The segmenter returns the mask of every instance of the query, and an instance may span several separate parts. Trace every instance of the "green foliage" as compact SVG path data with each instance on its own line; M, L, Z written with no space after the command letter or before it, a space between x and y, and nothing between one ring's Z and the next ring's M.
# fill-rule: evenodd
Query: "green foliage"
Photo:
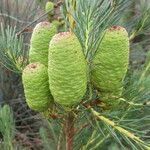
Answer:
M58 121L45 120L46 127L44 128L45 127L41 127L39 133L40 131L40 135L42 140L42 144L44 148L44 150L55 149L65 149L65 140L62 126L61 125Z
M149 6L150 1L148 0L140 0L136 1L138 2L136 6L135 1L133 1L131 6L131 10L126 12L124 17L126 20L122 23L128 28L130 35L130 39L132 40L137 36L142 35L140 34L145 34L149 33L150 29L149 25L150 23L150 4ZM129 17L126 17L127 16Z
M49 150L50 146L52 148L53 147L49 141L48 135L46 134L48 134L45 128L40 128L40 132L39 130L42 140L42 143L44 147L44 150Z
M4 105L3 107L0 107L0 133L2 136L2 138L0 138L2 141L0 141L0 148L6 150L13 150L13 142L15 134L14 135L15 131L15 124L13 118L12 111L8 105Z
M93 132L89 141L84 147L88 147L92 149L106 149L106 145L114 142L118 143L120 149L129 149L127 148L136 149L149 149L148 139L149 137L149 126L150 120L149 110L150 86L147 86L150 84L150 80L149 75L144 75L142 74L146 71L143 67L144 71L136 71L128 76L127 75L126 81L127 81L125 85L124 95L123 97L124 99L121 104L122 106L119 110L111 111L107 112L99 111L101 114L101 121L105 124L101 124L103 123L97 121L96 116L95 120L89 122L91 127L95 130L96 133ZM124 131L120 130L120 126L129 131L131 131L135 135L148 142L147 143L147 144L140 140L135 138L134 140L124 133ZM90 121L91 115L90 117L89 112L86 116ZM113 123L108 121L108 118L112 120L113 120ZM115 128L117 127L115 126L119 126L119 130ZM107 119L102 117L106 116L108 117ZM114 122L116 124L113 128ZM124 146L124 142L126 143ZM135 141L138 140L140 141Z
M87 0L77 0L76 3L76 8L74 11L71 4L68 0L66 0L63 13L66 18L66 22L67 20L67 14L69 10L70 15L72 15L75 22L76 23L75 32L83 48L84 53L86 57L90 60L92 59L97 49L104 34L104 31L109 27L118 24L119 19L121 18L125 9L130 3L128 0L119 0L121 1L116 0L112 1L108 0L105 1L101 0L93 0L95 1Z
M10 27L8 26L5 30L4 28L2 24L1 23L0 32L1 30L0 37L0 63L6 67L8 69L14 72L21 73L21 72L27 63L27 56L28 54L24 47L23 41L23 37L18 37L16 33L16 28L14 27Z
M20 35L21 34L25 32L25 33L29 33L31 29L25 28L27 29L23 30L21 29L28 24L30 24L33 22L34 18L39 10L37 6L37 2L34 0L19 1L17 0L4 0L0 1L0 9L1 11L0 16L0 20L2 24L0 27L0 32L1 30L0 37L0 51L1 49L0 58L0 63L1 63L8 69L12 71L20 74L25 65L26 66L28 59L28 44L27 44L29 40L30 34L24 34L24 36Z
M150 145L149 140L150 135L149 134L149 127L150 119L149 110L150 104L149 106L150 90L150 77L148 72L150 71L149 63L146 63L144 68L141 70L135 71L131 73L128 73L124 87L125 87L123 95L120 99L121 102L120 107L116 110L106 111L102 110L101 105L96 105L92 107L95 109L88 108L84 105L80 104L75 112L75 121L74 150L84 149L87 150L89 149L96 150L102 149L107 150L109 145L113 145L116 143L113 147L117 149L122 149L145 150L149 150ZM61 127L63 122L65 118L59 118L56 120L50 119L48 124L55 128L53 130L49 129L49 134L54 136L46 140L51 142L55 139L59 141L58 133L53 131L59 126L60 133L62 131ZM59 116L64 115L61 109L57 114ZM63 131L60 138L65 139L65 134ZM60 145L63 145L63 141ZM149 58L146 62L148 62Z

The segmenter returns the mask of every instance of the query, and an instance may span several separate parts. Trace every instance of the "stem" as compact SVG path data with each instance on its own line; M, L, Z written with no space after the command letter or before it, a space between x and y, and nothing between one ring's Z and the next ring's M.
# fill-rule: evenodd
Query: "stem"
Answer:
M73 144L74 130L74 116L72 112L69 112L67 115L65 122L65 127L66 141L66 150L73 150Z
M142 74L139 80L140 84L141 82L145 76L150 67L150 62L149 62Z
M101 120L105 123L111 126L115 129L121 133L125 136L131 139L137 143L137 144L141 144L142 145L148 150L150 150L150 146L148 143L148 147L145 143L145 142L138 137L136 136L132 133L116 124L116 123L103 116L99 113L97 112L92 108L91 109L91 110L94 116Z
M127 114L127 113L132 107L131 106L133 105L130 105L130 106L126 111L124 115L120 118L118 123L119 123L124 119ZM95 147L97 146L98 147L97 145L98 145L102 144L105 140L109 138L111 134L109 132L105 137L105 138L100 141L99 144L96 145ZM94 148L93 147L93 149L94 149Z
M144 104L142 103L135 103L131 101L132 102L127 101L123 98L120 98L119 100L127 103L132 106L144 106Z
M60 132L58 141L57 146L57 150L61 150L62 149L61 144L63 140L63 131L61 130Z

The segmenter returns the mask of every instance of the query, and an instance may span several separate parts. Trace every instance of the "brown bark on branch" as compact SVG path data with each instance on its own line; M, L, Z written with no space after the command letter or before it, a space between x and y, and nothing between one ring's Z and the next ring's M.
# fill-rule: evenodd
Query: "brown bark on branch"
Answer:
M73 150L73 145L74 131L74 114L71 112L69 112L66 118L65 123L65 127L66 141L66 150Z

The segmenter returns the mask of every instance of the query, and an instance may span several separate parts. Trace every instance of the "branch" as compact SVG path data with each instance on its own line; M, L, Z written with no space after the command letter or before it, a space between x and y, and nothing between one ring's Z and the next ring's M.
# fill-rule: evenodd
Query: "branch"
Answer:
M0 13L0 17L1 16L7 17L18 22L26 24L27 23L32 23L27 21L21 20L13 16L7 15L9 14Z
M21 30L19 32L18 31L16 35L18 36L28 28L36 22L45 16L50 12L52 11L53 10L49 11L43 14L38 18L34 20L34 21L30 23Z
M74 129L74 114L72 112L68 112L67 117L66 115L65 126L66 141L66 150L73 150L73 142L74 132L75 134Z
M138 144L142 144L147 150L150 150L150 145L147 146L144 141L140 139L140 138L136 136L132 133L121 127L114 122L103 116L99 113L97 112L92 108L91 107L91 111L95 117L96 117L108 125L112 127L118 131L125 136L133 140L134 141Z
M48 14L54 10L49 10L51 11L47 11L47 12L43 14L32 22L30 23L21 30L18 32L17 31L17 36L18 36L28 28L36 22ZM54 7L56 8L61 6L62 4L62 2L60 0Z
M140 103L135 103L131 101L132 102L127 101L123 98L120 98L119 100L127 103L132 106L138 106L136 107L141 106L149 106L149 103L148 102Z

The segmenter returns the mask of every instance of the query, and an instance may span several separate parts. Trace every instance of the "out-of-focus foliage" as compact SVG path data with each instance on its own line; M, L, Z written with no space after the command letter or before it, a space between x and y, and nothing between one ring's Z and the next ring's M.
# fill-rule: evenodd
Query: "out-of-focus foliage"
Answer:
M122 23L125 24L128 29L128 30L130 33L130 39L132 39L136 36L143 34L148 34L150 31L150 14L149 16L150 12L150 0L139 0L135 1L137 2L133 1L131 7L130 5L130 10L126 13L124 22Z
M9 106L8 105L4 105L2 108L0 105L0 148L3 149L10 150L8 149L13 150L13 142L15 134L14 135L15 131L15 124L13 118L13 114Z
M1 0L0 3L0 22L4 24L4 26L8 26L6 25L12 26L16 26L16 27L18 31L24 26L32 22L35 18L36 17L42 12L38 11L40 10L37 4L36 0L27 0L23 1L17 0Z
M14 72L21 73L23 68L26 66L28 57L28 53L24 46L23 42L23 38L20 36L18 37L16 33L16 28L10 27L8 26L5 30L4 28L2 24L1 23L0 38L0 63L4 66L9 70L13 71Z

